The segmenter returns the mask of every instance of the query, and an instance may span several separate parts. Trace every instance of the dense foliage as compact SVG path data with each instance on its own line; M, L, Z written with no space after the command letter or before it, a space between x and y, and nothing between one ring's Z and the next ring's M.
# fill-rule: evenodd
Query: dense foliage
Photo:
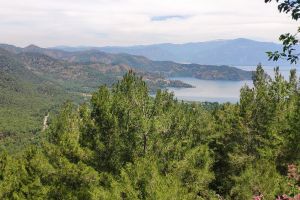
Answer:
M300 98L300 92L295 72L292 70L289 82L284 79L276 68L276 77L271 80L259 65L254 78L254 88L244 87L241 91L240 104L226 104L205 109L201 104L178 102L169 92L158 90L155 97L148 96L148 87L141 78L130 72L110 89L103 85L94 93L90 102L78 107L66 102L58 116L52 118L51 123L45 134L46 140L17 155L9 155L2 151L0 157L0 199L239 199L261 198L270 200L285 194L291 197L299 193L299 180L300 146L299 142Z

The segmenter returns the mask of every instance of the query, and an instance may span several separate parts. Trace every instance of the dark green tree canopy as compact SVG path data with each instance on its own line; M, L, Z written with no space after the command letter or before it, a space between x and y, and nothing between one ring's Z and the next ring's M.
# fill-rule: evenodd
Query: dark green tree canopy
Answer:
M0 153L0 199L145 199L248 199L263 194L267 200L285 193L293 197L298 193L287 185L288 180L292 188L298 188L299 180L290 180L284 177L287 173L287 165L293 163L293 177L298 177L295 171L300 161L299 131L300 94L295 71L291 72L290 80L286 80L281 76L277 67L274 80L266 75L262 66L258 66L254 78L254 88L246 86L241 89L240 103L219 105L212 108L206 104L183 102L176 100L173 94L159 90L155 97L150 96L145 82L131 71L110 89L103 85L93 95L90 102L77 106L70 102L65 103L58 115L51 118L51 123L42 142L29 148L20 154L11 156L5 153Z

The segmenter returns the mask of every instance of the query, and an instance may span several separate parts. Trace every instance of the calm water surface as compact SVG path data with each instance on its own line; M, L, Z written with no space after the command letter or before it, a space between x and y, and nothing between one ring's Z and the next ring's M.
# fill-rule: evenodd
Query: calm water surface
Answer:
M199 101L203 102L203 101L224 103L227 102L235 103L239 101L240 90L244 85L253 86L252 81L224 81L204 80L200 80L195 78L185 77L176 77L170 79L175 80L179 80L192 85L196 88L168 88L168 90L174 93L175 97L180 100L191 101ZM289 76L289 72L292 67L281 67L281 72L287 79ZM265 71L272 77L274 76L273 69L275 68L272 66L264 67ZM238 68L251 71L256 69L256 66L244 66L240 67L236 67Z
M183 77L171 78L174 80L179 80L192 85L196 88L168 88L169 91L173 92L176 97L181 100L190 101L200 101L217 102L221 103L228 102L238 102L239 98L239 92L241 88L246 84L252 87L252 81L218 81L204 80L200 80L195 78Z

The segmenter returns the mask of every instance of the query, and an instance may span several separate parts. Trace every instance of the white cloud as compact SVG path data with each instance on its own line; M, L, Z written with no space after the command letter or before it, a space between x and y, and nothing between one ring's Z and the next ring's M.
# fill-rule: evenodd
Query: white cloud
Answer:
M274 4L265 4L263 0L216 0L212 1L204 0L22 0L0 0L0 42L24 46L33 43L42 46L69 45L91 45L95 46L144 44L168 42L178 43L242 37L271 41L276 41L281 32L295 32L297 25L287 15L279 14Z

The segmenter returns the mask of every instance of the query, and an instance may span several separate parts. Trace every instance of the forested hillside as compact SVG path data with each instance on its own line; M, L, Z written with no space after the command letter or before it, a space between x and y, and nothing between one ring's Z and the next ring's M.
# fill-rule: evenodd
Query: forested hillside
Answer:
M2 44L0 47L0 73L1 91L0 98L1 108L0 125L1 145L9 145L13 147L15 143L19 146L25 142L25 138L32 139L36 139L35 135L41 130L44 116L49 112L55 111L58 105L69 99L74 100L78 103L83 99L88 97L101 85L111 85L121 79L124 74L133 68L138 75L142 77L149 87L151 93L155 93L155 90L170 87L192 87L194 86L175 80L168 80L166 76L192 76L204 79L231 80L242 80L251 78L252 72L248 72L234 68L223 66L215 66L183 65L171 62L155 62L143 57L124 54L111 54L95 51L86 51L73 53L57 50L42 48L33 45L23 48Z
M22 147L26 140L35 140L37 134L42 128L43 118L50 112L57 111L57 107L68 99L80 103L82 99L86 99L90 97L92 92L96 91L100 85L106 85L110 87L115 83L120 80L125 73L132 69L144 80L149 87L152 94L158 89L164 89L168 87L194 87L180 81L167 79L167 76L192 76L203 79L232 80L242 80L251 78L252 72L249 72L225 66L213 66L185 65L169 62L155 62L143 57L127 55L128 54L111 54L95 51L86 51L73 53L57 50L42 48L33 45L23 48L1 44L0 49L0 102L1 106L0 111L0 145L5 146L10 145L14 149L14 145Z
M291 72L290 80L285 81L276 68L276 77L272 80L265 74L261 66L258 66L254 79L254 88L245 87L241 89L241 98L239 104L226 104L205 109L201 104L179 102L172 94L158 89L155 97L149 96L149 89L143 80L132 72L127 73L122 80L112 86L112 90L103 85L94 93L90 101L78 107L70 103L65 104L58 115L51 118L51 123L39 145L33 146L21 153L13 156L3 152L0 157L0 199L176 199L262 199L272 200L282 195L293 197L299 193L299 174L300 148L299 127L300 113L300 90L295 71Z
M26 144L32 140L35 141L42 128L43 120L47 113L57 111L57 109L65 100L71 100L78 103L90 96L90 93L96 90L99 85L106 85L110 86L121 78L131 68L124 64L114 65L99 63L74 63L56 59L35 50L39 47L29 47L24 50L13 46L6 46L5 49L0 48L0 146L14 150ZM170 81L166 79L162 75L155 73L144 73L141 71L137 72L144 77L144 79L151 88L151 92L159 88L174 87L192 87L191 85L178 81Z
M23 63L19 60L17 56L2 49L0 49L0 144L6 146L6 145L10 146L14 149L18 148L19 146L27 143L26 141L31 139L35 134L41 130L44 116L54 107L63 103L66 99L71 97L64 93L64 90L58 85L53 82L44 79L36 75L26 68Z

